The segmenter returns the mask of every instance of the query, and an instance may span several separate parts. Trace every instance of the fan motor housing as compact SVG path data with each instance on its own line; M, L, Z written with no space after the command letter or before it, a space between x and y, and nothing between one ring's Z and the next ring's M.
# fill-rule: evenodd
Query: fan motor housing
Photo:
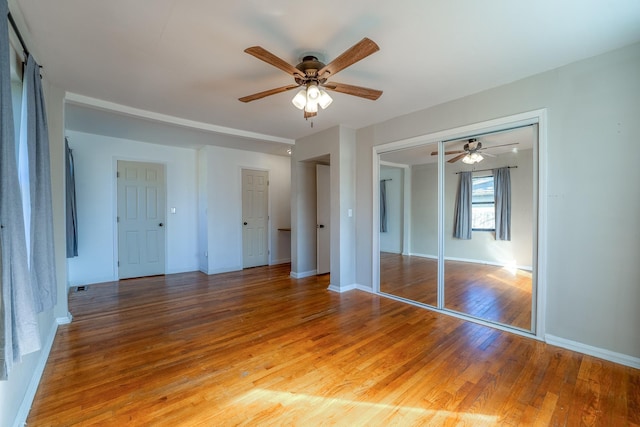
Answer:
M465 143L463 149L468 152L475 152L480 149L482 148L482 143L478 141L474 138L475 139L470 139L468 143ZM472 144L475 143L475 147L473 148L470 147L470 144Z
M326 80L326 78L320 79L317 78L317 72L326 65L320 61L319 61L317 57L312 55L305 55L300 63L296 65L296 68L306 74L306 78L295 76L296 83L301 84L305 84L311 81L315 81L319 83L324 83Z

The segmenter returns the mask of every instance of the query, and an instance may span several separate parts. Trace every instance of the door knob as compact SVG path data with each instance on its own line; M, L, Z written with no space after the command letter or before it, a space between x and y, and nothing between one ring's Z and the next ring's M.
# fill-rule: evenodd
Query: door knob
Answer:
M163 222L159 223L159 227L163 227L163 223L161 223Z
M320 224L316 226L318 227L316 228L322 228L326 227L322 224Z
M243 225L247 225L248 224L245 220L245 222L243 222Z

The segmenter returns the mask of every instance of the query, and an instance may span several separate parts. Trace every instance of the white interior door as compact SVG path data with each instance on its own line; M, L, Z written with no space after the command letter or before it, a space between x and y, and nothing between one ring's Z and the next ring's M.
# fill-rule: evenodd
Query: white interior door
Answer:
M117 197L118 251L118 276L121 279L165 274L165 189L164 166L159 164L123 161L117 161Z
M243 267L246 268L265 265L268 265L268 172L254 170L242 169L242 194L243 238Z
M330 272L330 166L317 164L316 166L317 220L317 274L325 274Z

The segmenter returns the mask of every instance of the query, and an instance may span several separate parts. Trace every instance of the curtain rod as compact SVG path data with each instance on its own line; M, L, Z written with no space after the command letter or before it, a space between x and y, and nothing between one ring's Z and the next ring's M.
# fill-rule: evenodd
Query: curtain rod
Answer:
M25 56L25 58L29 56L29 51L19 30L13 17L11 13L9 11L8 15L8 19L21 45L23 49Z
M473 170L469 172L479 172L492 171L494 169L500 169L498 168L491 168L493 169L489 169ZM508 169L514 168L518 168L518 166L507 166ZM457 172L454 174L458 174L462 172Z

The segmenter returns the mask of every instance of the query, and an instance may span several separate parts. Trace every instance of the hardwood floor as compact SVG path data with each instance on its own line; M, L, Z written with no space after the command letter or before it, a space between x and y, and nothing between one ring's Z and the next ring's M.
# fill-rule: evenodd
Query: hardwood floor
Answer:
M327 291L328 275L297 280L289 278L289 264L212 276L195 273L146 278L89 286L87 291L72 292L69 301L74 323L60 326L28 420L27 426L120 425L169 426L268 425L338 425L342 426L433 425L491 426L496 425L640 426L640 371L357 290L341 294Z
M520 270L509 271L502 267L490 265L447 260L444 267L445 279L445 308L486 320L516 327L527 331L531 331L532 285L531 272ZM386 293L437 307L437 260L383 252L380 256L381 267L380 290Z

